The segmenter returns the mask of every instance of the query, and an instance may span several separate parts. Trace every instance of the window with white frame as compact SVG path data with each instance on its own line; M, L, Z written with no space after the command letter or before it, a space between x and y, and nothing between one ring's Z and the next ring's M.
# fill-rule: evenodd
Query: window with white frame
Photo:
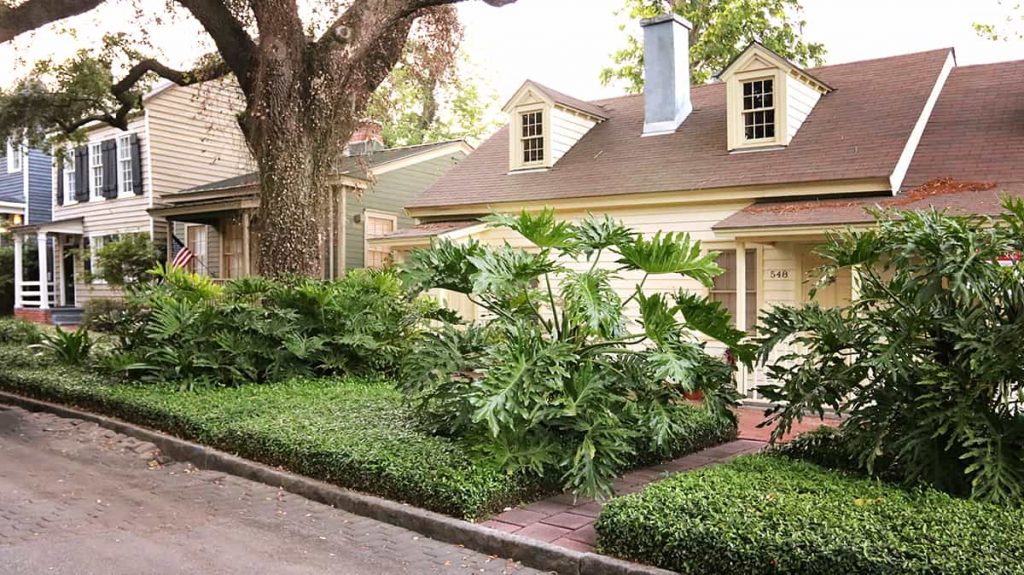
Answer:
M107 281L98 276L102 275L102 262L97 252L106 244L118 241L120 238L120 234L109 234L107 235L91 235L88 239L88 244L89 260L86 269L92 283L105 284Z
M90 190L92 198L103 198L102 192L103 182L103 169L101 144L97 142L89 145L89 172Z
M771 140L775 139L776 132L774 78L765 78L743 82L742 114L743 120L744 139L748 141Z
M720 302L729 312L732 319L732 325L736 325L736 318L738 309L737 270L736 250L722 251L716 262L723 270L722 274L714 278L710 296L712 300ZM745 255L745 297L746 309L745 320L747 331L753 332L757 320L758 278L757 249L747 249Z
M391 257L390 248L386 246L375 246L365 241L371 238L378 237L394 232L397 227L397 216L393 214L370 212L364 212L364 242L366 247L364 258L364 268L380 268L385 267L391 263Z
M6 144L7 173L19 172L22 170L23 156L22 146L9 139Z
M65 153L63 164L63 190L64 196L63 200L64 204L75 203L76 182L75 173L75 153L73 149L68 149Z
M118 137L116 146L117 162L119 177L118 181L119 195L130 195L134 193L132 175L131 141L130 136L126 134Z
M538 110L520 114L521 128L521 134L520 139L523 165L532 165L544 163L545 157L545 149L543 119L543 111Z

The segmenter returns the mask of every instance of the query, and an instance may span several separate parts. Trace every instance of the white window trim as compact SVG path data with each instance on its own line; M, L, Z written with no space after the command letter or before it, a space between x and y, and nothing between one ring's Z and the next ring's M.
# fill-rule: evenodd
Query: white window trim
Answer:
M105 243L104 237L115 234L94 233L96 234L89 234L89 245L90 273L88 279L90 284L101 285L107 285L106 281L96 276L98 258L97 257L97 252L100 247L100 243Z
M756 251L756 281L753 286L756 291L756 312L755 317L760 317L760 312L766 308L764 266L764 245L747 243L746 249ZM736 248L735 243L711 241L713 242L703 242L704 253L713 252L734 252ZM730 290L716 290L712 288L704 288L704 292L708 297L713 299L713 292L726 292ZM747 291L751 291L750 274L748 267L747 280ZM710 341L707 337L703 336L704 341ZM747 326L749 331L751 326Z
M741 91L740 119L744 144L749 145L755 145L769 143L775 143L777 140L777 130L779 126L779 109L777 97L778 93L778 83L774 75L769 75L764 77L747 79L740 83ZM745 109L743 100L747 96L742 91L747 83L761 82L763 87L763 82L771 82L772 90L771 89L772 105L769 107L753 108L749 110ZM771 125L774 133L771 137L766 136L761 138L748 138L746 135L746 115L758 112L767 112L772 111L772 120Z
M200 265L194 266L198 269L193 273L207 277L211 276L208 264L209 256L209 235L210 226L203 224L184 223L184 244L187 248L189 244L189 233L192 228L202 229L204 253L200 254L193 251L193 261L198 261Z
M788 76L782 69L770 69L738 73L728 78L727 82L728 136L728 147L730 151L737 151L773 149L788 145ZM749 81L773 80L773 108L775 112L775 137L747 140L745 136L743 101L743 85Z
M115 149L117 180L117 197L130 197L134 196L134 183L132 179L131 134L125 134L117 136ZM127 161L128 174L126 179L123 166ZM124 188L125 184L129 185L127 191ZM126 156L122 158L122 150Z
M66 206L77 204L76 194L77 190L73 190L69 188L68 183L76 184L75 172L75 168L74 164L76 160L74 149L72 148L65 151L65 157L63 161L62 171L63 183L63 205ZM70 171L68 164L69 160L71 164Z
M102 142L90 142L87 147L88 169L88 180L90 201L101 200L106 200L102 193L103 177L104 177L103 170ZM99 167L100 181L98 187L96 184L95 169ZM95 159L93 151L94 149L98 150L98 164L94 164Z
M7 173L16 173L21 172L24 168L24 159L25 151L23 146L15 144L12 140L8 139L6 142L6 157ZM16 158L16 167L14 161Z
M367 223L370 217L389 220L393 223L393 231L398 231L398 215L395 213L364 209L362 214L363 226L363 243L364 247L363 262L363 267L365 268L371 248L368 240L376 236L372 236L367 233L368 228Z
M511 141L510 149L511 153L510 166L512 171L525 171L549 168L552 164L552 119L553 107L543 103L525 105L516 108L513 113L509 129ZM542 119L543 160L534 162L524 162L523 157L524 150L522 132L522 117L527 114L541 112Z

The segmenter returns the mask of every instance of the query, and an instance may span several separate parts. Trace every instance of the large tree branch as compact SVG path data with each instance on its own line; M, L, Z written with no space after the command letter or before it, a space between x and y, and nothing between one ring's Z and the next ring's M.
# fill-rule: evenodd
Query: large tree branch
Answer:
M120 104L114 111L87 116L68 123L61 123L60 129L69 134L92 122L101 122L124 130L128 130L128 116L135 109L140 108L140 95L133 91L138 82L148 73L154 73L180 86L187 86L227 76L232 71L223 63L187 71L182 71L170 68L153 59L147 59L135 64L122 79L111 87L111 92Z
M8 42L19 35L36 29L51 23L90 11L100 5L105 0L27 0L17 6L11 7L0 5L0 43Z
M243 25L234 15L222 0L176 0L179 4L188 10L200 23L214 41L222 58L236 78L244 92L248 94L251 89L250 73L256 53L256 44Z

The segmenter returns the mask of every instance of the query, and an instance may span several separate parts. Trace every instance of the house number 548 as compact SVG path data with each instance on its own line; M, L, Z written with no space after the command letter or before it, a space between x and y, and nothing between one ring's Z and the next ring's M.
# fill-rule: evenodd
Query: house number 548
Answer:
M769 279L780 280L789 279L791 274L790 270L778 269L768 269L768 275Z

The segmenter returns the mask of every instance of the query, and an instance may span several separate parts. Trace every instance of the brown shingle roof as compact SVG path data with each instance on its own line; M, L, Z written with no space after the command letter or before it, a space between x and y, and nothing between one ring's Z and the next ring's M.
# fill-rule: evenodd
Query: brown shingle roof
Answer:
M479 220L471 220L469 221L448 221L425 223L419 224L408 228L400 229L390 233L372 238L374 240L410 239L414 238L431 237L481 224Z
M947 177L963 181L993 181L1005 187L1024 182L1024 60L1001 63L958 67L951 72L930 119L904 182L904 189L916 187L934 178Z
M730 154L727 149L725 85L717 83L692 88L694 111L673 135L641 138L643 122L643 95L626 96L596 102L609 118L592 129L548 171L508 175L508 127L503 128L408 206L412 209L667 191L889 177L951 51L945 49L927 52L820 68L813 72L836 90L822 98L786 149Z
M958 213L971 213L987 215L996 215L1002 212L1001 196L1005 194L1024 196L1024 185L1001 186L990 182L961 182L948 179L936 179L912 190L894 196L890 195L854 198L844 198L806 199L793 201L756 203L732 215L713 226L713 230L790 227L825 227L874 222L874 218L867 210L875 207L905 210L923 210L931 208Z
M953 69L940 95L914 156L903 186L905 191L895 197L889 196L849 199L821 199L757 203L725 219L714 227L719 230L740 228L838 225L873 221L864 208L876 206L910 209L947 209L954 212L994 215L1001 212L1000 195L1005 194L1024 196L1024 61L962 67Z
M606 119L609 113L597 104L584 101L553 89L531 80L529 82L533 84L542 91L556 103L571 108L581 111L596 117Z

